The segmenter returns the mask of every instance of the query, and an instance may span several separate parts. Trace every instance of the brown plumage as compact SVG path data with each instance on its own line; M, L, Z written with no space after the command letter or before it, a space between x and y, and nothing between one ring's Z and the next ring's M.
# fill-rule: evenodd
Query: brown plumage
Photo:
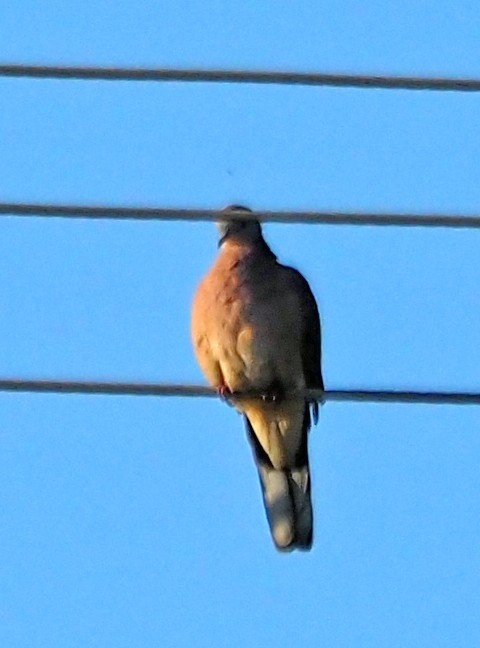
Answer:
M307 388L323 388L321 369L320 321L316 302L307 282L298 271L280 264L263 238L260 223L249 220L235 220L220 223L220 252L214 264L199 286L194 300L192 316L192 338L197 359L208 381L222 393L259 392L266 397L233 397L232 402L245 417L247 432L256 460L262 486L264 501L274 542L280 550L311 548L313 519L310 494L311 487L308 460L307 436L310 425L309 404L302 398L286 398L285 394ZM243 212L246 208L230 207L227 211ZM315 420L319 409L315 402L313 412Z

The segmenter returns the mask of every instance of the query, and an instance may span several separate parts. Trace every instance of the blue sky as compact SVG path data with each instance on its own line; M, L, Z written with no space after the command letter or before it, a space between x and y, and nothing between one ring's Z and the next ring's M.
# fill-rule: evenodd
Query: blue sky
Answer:
M0 643L11 648L258 646L277 642L341 647L469 647L478 644L480 591L479 408L327 403L310 438L317 534L310 555L278 555L271 545L254 468L239 416L215 400L0 394ZM470 94L197 84L121 83L0 79L0 200L125 204L217 208L236 201L254 208L335 209L479 213L480 97ZM267 68L312 71L480 76L478 45L480 15L475 2L311 2L291 3L155 2L133 3L17 0L3 5L0 16L0 58L2 62ZM194 288L216 254L215 230L210 224L104 222L5 218L0 221L0 372L3 376L201 382L190 346L189 313ZM264 231L281 260L299 268L309 280L321 308L324 332L324 373L327 387L479 389L479 232L270 225Z

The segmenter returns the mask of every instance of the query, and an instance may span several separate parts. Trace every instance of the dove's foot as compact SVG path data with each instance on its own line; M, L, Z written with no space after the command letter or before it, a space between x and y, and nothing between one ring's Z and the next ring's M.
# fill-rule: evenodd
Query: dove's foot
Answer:
M285 397L285 392L281 385L275 383L261 393L261 397L264 402L275 403L282 401Z
M224 384L217 386L217 393L219 397L223 400L228 401L230 397L231 399L232 393L232 392L229 387L225 384Z

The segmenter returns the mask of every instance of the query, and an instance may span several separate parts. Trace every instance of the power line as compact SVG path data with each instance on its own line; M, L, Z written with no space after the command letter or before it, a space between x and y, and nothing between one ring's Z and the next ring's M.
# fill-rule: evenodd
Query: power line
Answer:
M256 219L267 222L300 223L312 223L334 225L417 227L480 229L480 216L429 214L411 214L317 211L266 211L262 210L237 214L208 209L187 209L156 207L96 206L76 205L10 203L0 203L0 216L11 216L89 219L189 221L212 221L240 218L252 220Z
M153 396L212 397L217 395L215 389L205 386L183 384L157 383L131 383L109 382L42 380L10 379L0 379L0 391L12 392L46 393L65 394L87 394L128 396ZM467 405L480 405L480 393L388 390L355 390L307 390L301 395L310 400L320 400L344 402L403 403ZM262 394L247 394L260 396Z
M411 90L422 90L476 92L480 91L480 79L466 78L401 76L291 72L279 71L261 71L214 69L193 69L114 67L62 66L7 64L0 64L0 76L31 78L117 81L160 81L234 83L317 86Z

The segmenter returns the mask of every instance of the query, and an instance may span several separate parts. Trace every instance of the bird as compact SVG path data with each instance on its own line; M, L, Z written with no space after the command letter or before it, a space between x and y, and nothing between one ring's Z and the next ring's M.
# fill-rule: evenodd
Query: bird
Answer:
M254 219L249 208L238 205L230 205L224 209L218 223L218 256L196 290L192 305L191 332L193 347L199 365L210 385L243 416L247 435L258 471L269 528L275 547L282 552L311 550L313 539L313 515L308 447L308 435L312 420L317 424L319 401L307 402L304 393L306 389L324 390L321 365L321 328L319 312L315 298L307 281L298 270L280 263L264 238L260 222Z

